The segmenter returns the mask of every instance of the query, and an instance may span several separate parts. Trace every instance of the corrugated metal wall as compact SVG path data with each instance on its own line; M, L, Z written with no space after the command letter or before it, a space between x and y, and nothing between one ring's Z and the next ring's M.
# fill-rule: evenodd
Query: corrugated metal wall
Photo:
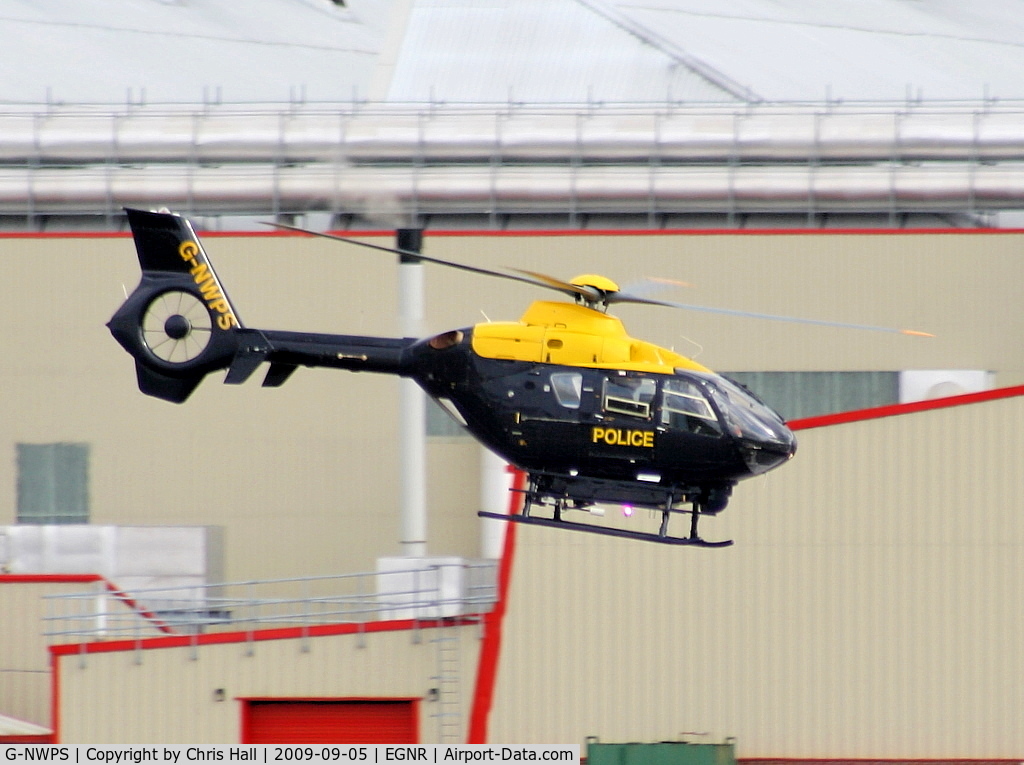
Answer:
M437 646L431 642L437 632L458 633L462 690L461 724L465 727L479 650L479 626L471 625L429 629L342 635L304 639L265 640L151 650L91 654L83 659L76 654L60 659L61 743L130 743L230 744L241 743L242 699L260 698L335 699L425 699L419 704L420 742L439 743L438 702L426 700L430 689L437 687ZM94 703L101 692L104 704Z
M49 656L41 635L46 628L44 620L49 614L43 596L94 590L103 587L102 583L65 583L54 581L33 583L0 578L0 616L3 626L0 636L0 713L47 727L51 724Z
M139 278L132 244L126 237L2 239L8 292L0 308L7 331L0 403L0 441L11 457L0 461L0 486L7 487L0 522L14 522L15 444L68 441L91 444L90 505L93 523L224 525L225 576L231 580L372 570L376 557L399 553L396 481L397 384L394 378L302 369L281 389L221 385L215 374L181 407L140 395L131 362L102 326ZM425 253L495 268L520 267L571 277L578 273L605 273L624 284L652 275L688 280L694 287L666 292L664 297L767 312L906 326L935 332L932 340L686 313L657 307L622 306L619 312L632 334L692 355L713 368L736 370L876 370L957 368L995 370L999 385L1024 380L1019 341L1024 333L1018 286L1024 279L1024 234L907 234L856 235L427 236ZM208 237L205 243L242 317L252 327L396 335L396 268L389 257L304 237ZM478 451L472 440L441 440L430 447L431 553L477 556ZM523 285L437 269L427 272L427 331L441 331L489 319L515 319L532 300L549 294Z
M731 550L668 550L622 540L602 541L550 530L523 530L491 730L491 740L527 742L670 738L687 729L737 735L745 756L1017 756L1023 748L1021 687L1020 514L1021 403L1015 400L801 433L801 449L792 464L738 490L728 511L703 525L706 537L738 539ZM398 553L394 379L301 369L284 388L227 387L212 378L182 408L138 394L130 361L102 326L139 277L128 238L2 239L8 292L0 310L7 331L0 403L0 438L11 458L0 462L8 523L13 521L15 443L90 442L93 522L223 525L228 580L367 570L378 556ZM728 369L861 370L960 368L996 370L1002 384L1020 381L1022 234L807 234L775 235L427 237L425 253L489 266L531 268L565 276L598 271L623 282L655 274L691 281L681 299L760 311L909 326L938 334L930 340L684 314L654 307L622 306L631 333L691 353L712 367ZM259 649L261 670L243 662L241 645L223 647L223 661L190 661L187 650L151 652L144 659L171 696L156 710L152 688L126 653L91 657L84 672L70 662L63 676L66 740L171 741L184 729L213 742L234 740L238 716L231 703L206 707L214 687L245 695L370 693L409 696L418 649L404 642L389 654L337 654L325 666L291 644ZM390 259L298 237L209 237L205 243L243 318L252 326L394 335L396 271ZM448 439L431 446L432 553L475 555L478 452L473 442ZM538 293L526 287L433 270L428 276L428 331L517 316ZM119 701L116 711L91 703L98 696Z

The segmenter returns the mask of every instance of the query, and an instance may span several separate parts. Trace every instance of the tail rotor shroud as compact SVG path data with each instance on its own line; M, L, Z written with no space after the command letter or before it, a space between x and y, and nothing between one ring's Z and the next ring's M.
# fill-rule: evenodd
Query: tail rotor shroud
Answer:
M238 349L241 324L189 222L177 215L128 209L127 214L142 271L141 282L107 324L114 337L135 359L139 387L144 393L179 403L187 398L207 373L229 366Z

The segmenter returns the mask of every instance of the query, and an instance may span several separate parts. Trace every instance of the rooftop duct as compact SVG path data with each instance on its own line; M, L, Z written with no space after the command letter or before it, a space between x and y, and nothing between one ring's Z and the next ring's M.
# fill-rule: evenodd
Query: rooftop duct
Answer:
M310 165L302 167L242 165L214 167L169 166L76 168L0 169L0 214L117 214L124 206L199 210L206 214L249 214L268 215L322 211L363 216L386 223L430 214L520 214L605 213L644 214L711 212L857 212L898 211L960 212L1024 208L1024 162L991 165L948 163L936 165L685 167L500 167L452 166L429 168Z
M961 161L990 162L1024 160L1024 106L987 105L939 109L866 107L666 107L656 108L614 107L489 110L462 108L340 108L287 106L276 110L233 107L169 110L164 107L136 107L123 112L68 108L0 113L0 163L34 165L169 163L329 163L341 160L357 164L422 162L427 163L617 163L824 162L831 163Z
M507 108L285 105L278 109L211 106L193 109L139 106L120 111L56 107L0 113L0 215L117 214L123 206L170 206L188 213L257 215L316 212L357 215L390 223L425 215L741 213L977 212L1024 208L1024 106L986 102L973 105L802 105Z

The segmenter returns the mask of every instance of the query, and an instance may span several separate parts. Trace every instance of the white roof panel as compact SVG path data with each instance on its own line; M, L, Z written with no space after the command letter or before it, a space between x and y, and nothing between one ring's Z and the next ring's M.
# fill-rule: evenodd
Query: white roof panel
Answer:
M746 97L745 88L765 100L889 100L921 95L926 99L1024 98L1024 0L982 0L968 4L951 0L840 0L828 3L800 0L620 0L347 0L344 7L327 0L98 0L8 0L0 14L0 102L122 103L126 100L193 103L220 98L225 102L342 101L373 96L401 102L502 103L733 101Z
M901 99L909 93L929 99L979 99L985 95L1007 98L1024 98L1024 3L1019 0L993 0L965 5L950 0L924 3L901 0L848 0L830 3L749 0L724 6L711 0L618 0L615 7L649 29L655 29L695 57L728 74L768 100L821 100L827 95L848 100Z
M284 101L299 97L304 90L310 100L348 100L357 86L364 95L376 61L381 31L369 19L327 0L250 0L242 4L225 0L77 0L73 4L56 0L13 0L0 13L0 102L53 101L118 103L142 97L153 102L199 102L218 93L227 101Z
M0 715L0 736L7 737L42 736L50 735L54 732L50 729L30 722L4 715Z
M663 50L644 41L577 0L464 0L418 0L410 15L405 36L388 95L390 101L499 102L508 101L542 103L602 101L607 102L663 101L667 99L733 101L734 97L682 65Z

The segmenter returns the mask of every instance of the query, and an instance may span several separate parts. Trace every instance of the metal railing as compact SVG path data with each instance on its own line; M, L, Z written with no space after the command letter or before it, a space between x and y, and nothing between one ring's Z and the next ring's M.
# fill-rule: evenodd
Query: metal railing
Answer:
M133 640L170 635L196 635L209 632L246 631L274 628L364 623L402 619L427 620L480 616L490 610L496 599L496 564L492 561L463 561L379 572L176 587L150 588L124 593L99 582L94 591L44 596L47 606L43 634L54 644L112 640Z

